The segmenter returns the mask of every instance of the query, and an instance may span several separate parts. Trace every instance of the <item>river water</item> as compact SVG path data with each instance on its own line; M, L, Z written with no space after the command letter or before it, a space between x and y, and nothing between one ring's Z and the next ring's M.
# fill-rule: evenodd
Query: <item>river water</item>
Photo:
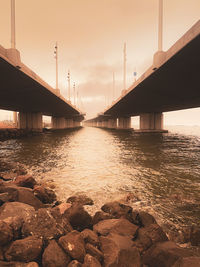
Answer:
M200 218L200 127L167 127L171 131L166 134L137 134L132 131L109 130L103 129L86 127L74 130L65 130L57 132L49 132L45 134L16 140L12 140L1 142L0 158L24 164L31 173L37 178L50 183L54 184L56 192L61 200L65 200L70 196L76 193L85 193L93 199L95 203L93 210L99 209L101 205L108 201L119 200L130 205L135 209L142 209L151 212L161 224L166 222L176 226L199 224Z

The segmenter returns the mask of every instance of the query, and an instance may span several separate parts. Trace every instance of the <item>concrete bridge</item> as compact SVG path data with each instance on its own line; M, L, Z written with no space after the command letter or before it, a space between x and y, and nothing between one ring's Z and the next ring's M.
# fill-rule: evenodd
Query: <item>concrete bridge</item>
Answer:
M122 95L109 107L103 112L99 114L94 118L86 121L83 125L90 126L110 128L129 129L131 128L131 116L140 116L140 130L145 132L154 131L163 132L163 112L200 107L200 25L200 21L199 21L188 31L167 51L159 51L154 55L153 64L130 88L122 91Z
M13 48L6 49L0 46L0 109L15 111L19 112L18 117L18 127L21 129L29 129L35 131L42 131L42 115L52 116L52 128L57 129L71 128L80 126L80 122L84 119L84 114L63 97L61 95L59 89L54 89L44 81L36 74L21 62L19 51Z

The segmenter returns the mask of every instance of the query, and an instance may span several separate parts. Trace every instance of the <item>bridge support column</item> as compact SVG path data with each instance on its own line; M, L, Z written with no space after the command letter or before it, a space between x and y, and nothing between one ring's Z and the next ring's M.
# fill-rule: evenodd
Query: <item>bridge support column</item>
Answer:
M19 112L18 118L19 124L18 128L19 127L21 129L25 129L33 131L41 132L43 127L42 122L42 113L38 112L39 113L31 113Z
M144 113L140 115L140 130L138 131L145 132L168 132L164 130L163 129L163 113Z
M62 129L66 128L66 121L64 117L52 117L52 128L55 129Z
M102 120L102 127L104 128L108 128L108 120L104 120L103 122Z
M111 118L113 119L109 119L108 122L108 128L112 129L116 129L117 127L117 119Z
M131 117L121 117L119 118L118 119L118 129L131 129Z

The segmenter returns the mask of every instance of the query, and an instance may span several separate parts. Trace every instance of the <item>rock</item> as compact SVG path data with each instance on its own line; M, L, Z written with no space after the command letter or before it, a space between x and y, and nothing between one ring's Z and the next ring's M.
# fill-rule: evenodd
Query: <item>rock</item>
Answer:
M8 218L9 217L13 217L11 218L18 217L19 217L24 220L24 221L32 216L35 211L35 209L31 206L23 203L17 202L7 202L1 206L0 209L0 220L3 220Z
M154 217L148 213L143 211L142 211L138 213L138 219L142 227L143 226L149 226L151 224L157 224L157 223Z
M6 260L11 261L17 261L28 262L36 260L40 255L42 251L42 244L43 246L42 240L31 236L32 237L28 237L21 240L17 240L12 243L7 251L6 250L5 256Z
M37 183L35 179L30 175L19 175L21 176L17 176L14 182L17 185L21 187L25 187L32 188L32 190Z
M55 192L53 190L43 187L45 186L38 185L36 187L35 185L33 192L34 190L34 195L41 201L46 204L50 204L54 202L57 198Z
M104 255L104 261L105 267L139 267L141 266L141 262L140 255L137 249L138 248L132 247L133 243L130 237L126 236L122 236L117 234L109 234L108 236L104 237L100 237L101 247L101 249Z
M160 242L164 241L168 241L168 238L162 229L158 224L150 224L150 225L144 228L140 228L139 232L141 236L142 235L145 236L151 239L152 243Z
M186 258L181 258L177 261L176 262L172 267L200 267L200 257L184 257Z
M72 205L71 203L62 203L58 205L54 208L57 209L58 209L58 211L61 215L65 213L65 211L69 209Z
M24 263L22 262L12 262L14 261L10 262L0 261L0 266L3 267L39 267L39 265L35 262Z
M134 246L138 248L139 252L142 253L146 250L152 245L152 241L150 237L147 235L146 234L145 228L139 228L138 232L137 239L134 240Z
M191 229L190 239L192 247L193 246L200 246L200 227L198 226L193 226Z
M7 244L11 241L13 237L13 233L11 227L5 222L1 220L0 221L0 246L6 245Z
M185 249L181 248L173 242L171 241L168 241L164 242L159 242L150 247L144 254L142 259L143 263L149 266L150 267L170 267L174 265L177 260L184 257L188 257L192 256L190 251L189 251Z
M58 208L59 209L55 208L51 208L53 209L49 209L49 210L51 214L55 220L57 224L59 224L64 230L65 228L65 234L73 230L73 229L68 220L66 216L65 215L60 213L60 209ZM66 204L68 204L67 202Z
M0 261L3 261L4 259L3 250L0 246ZM0 266L1 266L1 265L0 264Z
M93 228L94 232L98 233L98 234L106 236L107 235L110 233L116 233L120 235L128 235L132 237L132 238L135 237L138 229L138 226L135 225L129 222L128 220L124 219L109 219L107 220L101 221L97 224L93 226Z
M92 224L92 218L87 211L85 211L83 207L78 205L73 205L72 207L67 210L66 211L64 214L68 219L73 228L74 229L80 231L84 230L86 228L91 228Z
M45 249L43 254L42 257L42 261L43 267L67 267L71 259L70 258L62 249L57 243L55 240L51 240L47 248Z
M86 267L101 267L101 265L98 260L94 257L88 254L87 253L84 260L84 264L81 266Z
M99 262L102 262L104 257L103 258L103 253L97 248L91 244L87 243L85 247L86 251L86 253L91 255L96 258Z
M93 217L92 222L93 225L98 223L98 222L102 220L113 219L115 218L113 215L106 213L102 211L98 211L98 213L97 211Z
M74 195L76 196L72 196L67 199L67 203L76 204L83 205L81 206L86 205L94 205L94 204L93 200L85 195Z
M129 206L123 204L116 201L112 202L107 203L100 208L103 210L103 211L112 215L116 218L124 217L125 218L129 217L130 213L131 215L132 210L133 209Z
M1 205L6 202L11 201L12 201L12 199L9 194L8 192L4 193L0 193L0 203Z
M65 252L69 254L72 258L73 259L80 261L78 262L83 262L86 254L85 249L85 244L83 238L79 232L75 230L62 237L59 240L59 245L63 248Z
M99 239L97 234L93 231L89 229L86 229L82 231L81 234L85 242L85 243L89 243L95 246L99 247Z
M68 267L80 267L83 265L81 263L76 260L71 261L68 265Z
M15 217L9 217L3 220L5 222L9 225L12 230L13 236L13 240L20 239L21 237L21 229L24 221L21 217L17 216Z
M27 219L23 225L22 230L22 235L25 237L32 235L36 236L38 238L43 238L45 241L58 238L63 235L67 233L67 232L66 228L65 230L62 225L56 222L56 221L51 214L51 212L47 209L39 209L31 218Z
M9 195L10 201L21 202L32 206L36 209L44 207L43 203L37 198L34 195L32 190L28 188L23 187L19 187L15 185L7 185L9 186L4 186L0 188L1 192L3 193L7 192Z

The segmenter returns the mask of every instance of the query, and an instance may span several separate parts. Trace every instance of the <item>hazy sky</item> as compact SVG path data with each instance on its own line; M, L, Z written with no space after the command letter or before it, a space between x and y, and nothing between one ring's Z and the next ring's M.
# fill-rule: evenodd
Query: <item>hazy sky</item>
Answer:
M87 112L89 118L105 108L106 101L111 101L112 89L112 73L115 72L116 82L116 96L118 96L123 86L123 43L127 42L127 86L133 82L133 73L136 69L139 77L152 63L152 58L157 48L158 0L27 0L16 0L16 45L21 54L22 61L55 88L55 73L54 44L58 41L59 73L59 87L63 95L67 97L67 72L70 68L72 81L76 82L78 91L82 101L79 101L79 107ZM164 50L166 50L190 28L200 17L200 0L164 0ZM0 0L0 44L6 48L10 48L10 0ZM200 108L190 111L169 113L165 115L167 124L200 124Z

